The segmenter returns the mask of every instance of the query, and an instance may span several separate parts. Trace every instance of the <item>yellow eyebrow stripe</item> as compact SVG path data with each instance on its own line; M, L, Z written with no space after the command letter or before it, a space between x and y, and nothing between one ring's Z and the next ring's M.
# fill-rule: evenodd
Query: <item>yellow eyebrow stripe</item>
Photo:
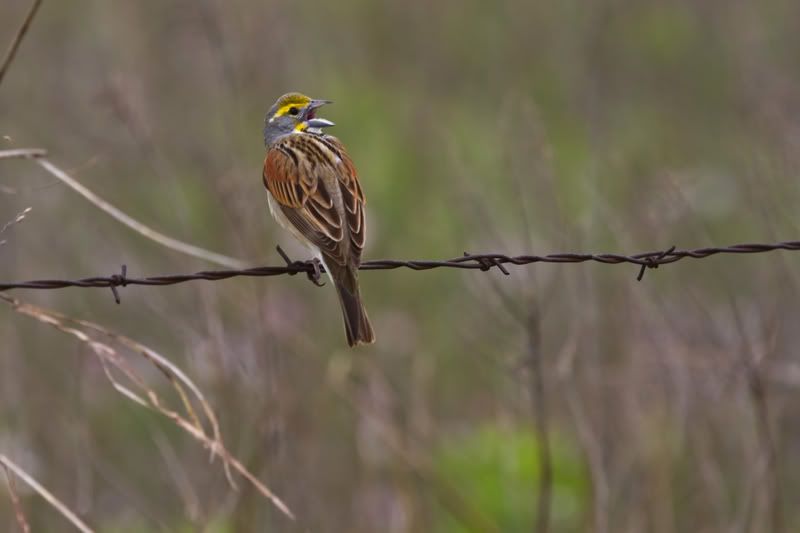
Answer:
M287 104L286 104L278 109L274 116L279 117L287 114L292 107L296 107L299 110L306 106L308 102L292 102Z

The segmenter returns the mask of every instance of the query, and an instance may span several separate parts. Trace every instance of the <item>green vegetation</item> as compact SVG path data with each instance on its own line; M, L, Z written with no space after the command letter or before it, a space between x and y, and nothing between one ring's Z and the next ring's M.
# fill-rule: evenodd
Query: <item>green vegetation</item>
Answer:
M346 349L334 290L314 287L302 276L122 288L119 307L107 288L13 292L16 298L115 330L153 348L182 368L214 406L228 449L291 507L299 521L291 523L241 478L238 493L228 487L220 462L169 421L121 397L86 344L0 305L0 452L18 461L98 531L461 532L495 526L499 532L534 531L540 469L529 365L534 355L541 361L554 468L549 532L788 532L800 529L797 441L800 253L785 252L683 261L651 271L637 284L637 267L539 264L500 271L363 272L360 284L379 342L356 352ZM261 179L263 114L277 96L292 89L336 102L323 110L355 161L367 196L368 239L365 258L446 259L465 253L636 252L796 239L800 233L800 31L800 3L627 0L532 2L339 0L334 2L183 1L171 2L45 1L0 88L0 150L39 146L84 185L137 219L173 237L258 265L281 265L276 243L300 260L307 254L270 219ZM109 275L125 264L131 277L217 268L158 245L115 222L27 160L0 160L0 226L29 206L28 217L0 235L0 281ZM64 519L18 482L33 531L66 531ZM0 50L4 50L29 6L29 0L6 0L0 8ZM147 383L180 409L169 382L134 354L126 354ZM0 529L15 527L14 513L0 474Z

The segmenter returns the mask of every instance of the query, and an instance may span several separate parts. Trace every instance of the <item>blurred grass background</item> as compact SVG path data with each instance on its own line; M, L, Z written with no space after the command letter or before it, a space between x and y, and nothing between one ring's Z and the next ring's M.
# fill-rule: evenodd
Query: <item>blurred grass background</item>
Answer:
M541 471L534 405L545 399L553 466L551 532L793 531L800 527L800 477L798 420L800 255L776 253L687 261L650 272L637 284L635 267L543 264L500 272L365 272L360 280L379 341L368 349L346 350L335 295L296 276L123 289L120 307L107 290L20 291L16 296L111 328L156 348L184 368L208 395L220 418L229 448L289 504L300 520L291 524L247 486L235 494L197 443L116 393L85 346L4 309L0 330L0 450L16 459L99 531L379 531L394 532L531 531L535 527ZM166 234L257 264L280 264L275 243L300 259L304 253L269 217L261 181L263 113L280 94L292 90L336 101L324 111L358 166L368 200L368 258L451 258L469 252L633 252L797 238L800 225L800 35L798 2L603 0L592 2L368 1L325 2L46 0L0 89L0 149L37 146L100 196ZM0 252L0 280L109 275L126 263L130 276L190 272L212 266L160 247L119 225L26 160L0 163L0 213L4 222L31 206L27 219L7 231ZM44 502L20 488L34 531L61 531L69 527ZM0 46L11 40L30 2L6 0L0 8ZM6 497L0 499L0 523L14 528L13 509ZM537 397L531 358L539 363L545 390Z

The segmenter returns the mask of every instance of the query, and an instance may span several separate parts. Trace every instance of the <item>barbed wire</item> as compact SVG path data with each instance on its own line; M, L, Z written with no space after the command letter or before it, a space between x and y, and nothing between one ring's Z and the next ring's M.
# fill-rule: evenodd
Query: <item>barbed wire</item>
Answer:
M786 241L770 244L757 243L739 244L729 246L679 250L674 246L665 250L626 255L607 253L596 254L584 253L559 253L544 255L523 255L511 256L497 253L481 254L468 254L448 260L396 260L390 259L365 261L360 266L360 270L390 270L405 268L417 271L445 268L488 271L495 267L505 275L510 274L505 265L526 265L538 263L572 263L595 262L606 264L633 264L641 267L636 280L641 280L646 269L676 262L686 258L701 259L720 254L747 254L771 252L779 250L800 251L800 241ZM130 285L163 286L199 280L218 281L236 277L266 277L271 276L305 274L318 285L324 267L317 261L291 261L281 248L277 247L279 253L287 264L283 266L269 266L232 270L214 270L183 274L154 276L139 278L127 277L127 267L123 264L119 274L86 278L74 280L46 279L11 283L0 283L0 291L15 289L58 289L70 287L112 288L116 302L121 302L116 288Z

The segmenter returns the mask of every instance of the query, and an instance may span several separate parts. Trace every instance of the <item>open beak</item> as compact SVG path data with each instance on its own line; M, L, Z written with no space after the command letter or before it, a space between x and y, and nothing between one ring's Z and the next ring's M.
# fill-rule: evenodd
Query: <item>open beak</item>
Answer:
M315 129L319 129L336 125L333 122L326 119L318 118L315 115L315 110L324 105L333 103L332 101L326 100L312 100L308 106L305 120L309 128Z

